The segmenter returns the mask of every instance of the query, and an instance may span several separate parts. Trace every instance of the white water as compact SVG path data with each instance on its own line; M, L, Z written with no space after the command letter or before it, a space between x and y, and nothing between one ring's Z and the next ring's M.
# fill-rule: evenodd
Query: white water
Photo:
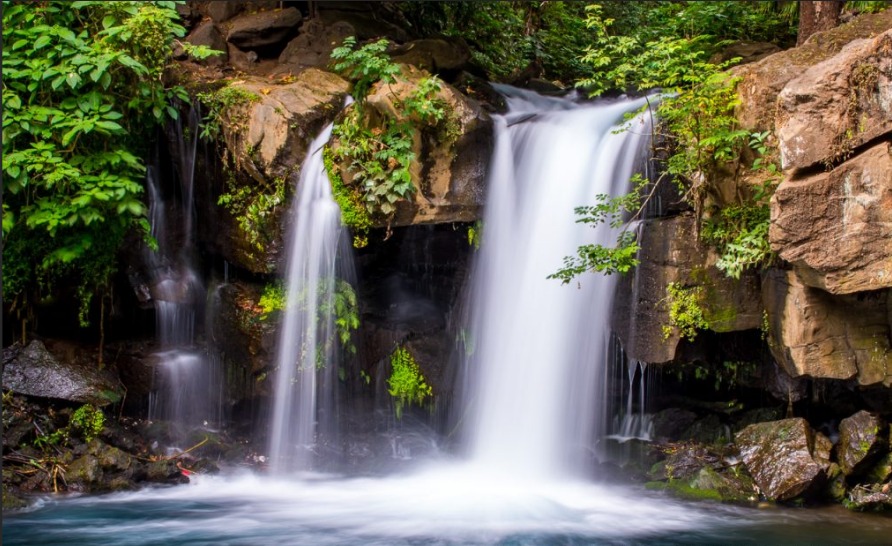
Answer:
M152 233L158 244L157 251L146 250L145 260L150 272L151 292L156 318L156 339L161 350L154 354L155 370L153 392L150 399L149 418L166 420L189 427L220 424L222 412L222 373L217 363L208 358L206 348L196 345L196 319L204 299L204 288L195 266L194 191L199 115L193 107L185 119L177 122L173 136L178 146L177 175L179 186L170 190L166 199L157 169L150 166L147 175Z
M301 171L296 198L292 207L292 221L286 278L287 303L280 329L277 357L277 373L270 441L271 470L277 473L311 468L321 420L333 420L338 361L336 343L328 342L335 337L332 313L335 282L340 270L349 269L338 256L349 257L348 237L340 219L340 210L333 197L322 159L322 147L328 141L332 128L330 124L312 143Z
M471 335L477 347L466 365L469 386L470 450L474 462L510 476L547 480L582 472L594 449L596 437L603 432L603 396L608 324L614 284L611 277L588 274L569 286L548 278L579 245L595 242L610 245L618 233L605 224L595 229L574 222L574 207L595 203L598 194L618 195L627 191L628 181L640 159L639 151L650 133L647 115L634 120L629 130L616 133L626 114L644 105L645 99L588 106L509 89L509 115L496 119L496 144L492 161L481 248L473 279Z

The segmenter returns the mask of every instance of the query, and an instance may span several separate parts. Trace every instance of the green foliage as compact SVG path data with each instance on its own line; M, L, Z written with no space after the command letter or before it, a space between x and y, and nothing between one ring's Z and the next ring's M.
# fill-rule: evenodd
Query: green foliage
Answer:
M3 202L4 272L12 281L4 285L4 299L25 307L63 281L79 294L81 324L86 325L92 294L103 291L116 268L115 255L128 231L136 229L148 237L147 211L141 200L145 168L140 158L148 131L156 124L178 115L169 104L172 97L187 97L182 88L165 88L161 80L173 39L184 34L172 2L79 2L64 4L56 2L3 2Z
M371 216L364 203L364 199L359 187L345 184L335 163L331 148L325 147L323 151L323 160L328 177L332 186L333 197L341 209L341 221L352 230L353 238L353 244L355 248L364 248L368 243L367 233L372 226Z
M352 36L345 38L343 44L332 51L331 58L336 61L333 68L354 82L352 94L356 102L363 102L374 84L379 81L386 83L394 83L399 72L399 66L392 62L385 52L389 42L385 38L356 49L356 38Z
M468 243L475 251L479 250L483 234L483 220L478 220L472 225L467 228L467 237Z
M101 433L104 427L105 421L104 413L99 409L94 406L88 404L80 407L71 415L69 427L80 431L85 441L88 442Z
M258 95L246 89L230 85L226 85L216 90L197 94L197 98L206 106L207 110L202 123L200 136L205 139L213 140L219 137L223 126L242 127L248 121L244 107L260 100Z
M352 334L360 325L358 301L355 291L351 285L345 281L338 279L335 284L335 289L332 297L323 299L323 304L320 308L320 316L329 314L334 317L335 331L341 346L351 354L356 354L356 348L352 341Z
M433 396L433 391L431 386L427 384L414 358L408 350L399 346L391 355L392 374L387 380L388 386L388 393L394 398L395 410L397 418L401 418L403 408L409 404L421 405L428 398Z
M266 320L272 313L284 310L287 305L287 296L285 287L283 282L279 281L265 286L258 304L261 310L260 320Z
M638 265L637 253L639 249L636 233L624 228L617 237L615 246L606 246L598 244L583 245L578 248L576 256L565 257L563 267L546 278L561 280L563 284L567 284L576 277L586 272L593 271L606 274L625 273ZM637 173L631 179L634 189L627 194L615 197L604 194L596 196L599 203L592 206L576 207L575 212L578 217L576 222L589 224L593 227L607 222L611 228L618 228L627 223L626 218L636 218L643 206L641 194L650 181Z
M67 444L74 433L77 432L85 442L89 442L103 431L105 420L105 416L101 409L89 404L85 404L72 413L66 426L47 433L39 433L34 442L35 446L42 448L50 446L59 446Z
M319 340L316 350L324 366L324 356L334 345L335 337L347 354L356 354L356 348L351 337L360 324L360 317L357 296L351 284L341 279L328 279L320 282L317 288L316 299L319 303L313 323L307 327L317 328L332 318L335 332ZM290 303L286 288L281 281L266 286L257 305L261 310L260 320L265 320L274 312L284 311ZM302 291L295 296L295 304L298 311L306 311L309 301L309 294L305 286Z
M744 270L753 267L764 266L770 263L774 255L771 249L768 235L770 223L770 210L769 201L779 180L779 168L775 160L776 150L771 149L767 143L769 132L750 134L749 146L759 156L753 161L752 170L761 172L764 176L764 181L756 190L752 199L741 204L724 207L711 217L704 219L701 225L701 239L717 248L720 254L716 267L732 278L739 279Z
M391 62L384 52L387 44L385 39L353 50L356 40L350 37L331 56L340 62L335 64L335 68L354 80L354 97L356 101L333 128L333 136L337 144L326 148L325 164L336 200L342 208L342 221L354 230L356 246L364 246L366 233L374 217L392 218L397 201L408 199L415 189L412 179L411 167L416 157L413 150L415 134L420 130L427 128L439 129L447 140L458 135L457 122L447 113L444 101L438 97L442 82L436 77L423 78L408 97L395 99L395 105L400 111L399 117L384 115L373 123L365 110L365 99L374 83L393 84L401 75L399 66ZM335 164L344 164L351 178L346 182L337 171ZM367 213L361 212L360 202Z
M667 305L669 316L669 324L662 327L663 338L667 339L672 335L673 327L678 330L680 336L692 342L696 337L697 331L711 328L702 308L703 298L703 292L702 287L685 288L681 284L672 282L667 285L667 296L663 302Z
M276 178L269 183L258 186L239 185L231 170L227 184L228 192L221 194L218 199L218 205L222 206L233 215L244 238L255 251L264 252L268 244L274 240L278 235L274 230L275 224L273 220L285 201L286 181L285 177Z

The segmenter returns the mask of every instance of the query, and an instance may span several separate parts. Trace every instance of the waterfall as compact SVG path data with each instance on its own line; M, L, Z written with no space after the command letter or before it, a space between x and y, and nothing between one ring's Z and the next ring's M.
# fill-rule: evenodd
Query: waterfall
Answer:
M154 354L155 368L153 392L150 397L149 418L166 420L189 427L219 424L222 412L222 378L218 365L196 341L196 321L205 299L203 282L196 268L194 190L199 118L198 112L193 106L184 120L175 123L171 137L176 148L178 187L165 193L158 167L152 166L146 171L152 234L158 244L157 251L145 250L144 259L150 274L152 299L155 307L156 336L160 350Z
M286 285L287 301L278 341L276 378L270 441L271 471L280 472L309 469L321 436L331 435L336 432L336 400L335 389L338 379L338 349L333 314L333 300L339 282L352 282L352 260L349 239L340 219L340 210L332 195L322 158L322 149L333 129L330 124L312 143L302 168L291 213L292 223L287 254Z
M629 178L640 163L650 131L647 113L624 123L624 115L644 106L646 99L626 100L597 105L581 104L506 87L500 89L508 98L509 114L496 117L496 142L491 166L482 242L474 268L470 300L470 333L476 347L465 363L471 460L495 471L529 479L548 479L581 473L590 459L597 437L604 433L603 394L606 369L608 329L614 283L610 276L587 274L570 285L547 279L579 245L590 243L614 244L617 232L604 224L595 229L575 222L574 207L594 204L598 194L618 195L627 191Z

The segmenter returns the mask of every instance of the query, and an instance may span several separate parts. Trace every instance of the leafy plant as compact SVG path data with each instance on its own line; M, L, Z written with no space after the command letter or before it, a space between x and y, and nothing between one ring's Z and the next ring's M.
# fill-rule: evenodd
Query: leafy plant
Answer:
M669 319L669 324L662 327L663 338L667 339L672 335L673 327L679 332L680 336L691 341L695 340L698 330L710 329L710 325L706 318L702 308L703 292L701 287L686 288L681 284L672 282L667 285L667 296L664 301L668 309Z
M261 310L260 320L266 320L272 313L284 310L287 305L287 296L285 287L283 282L279 281L266 285L257 304Z
M642 209L644 201L641 196L649 181L637 173L631 179L634 189L627 194L615 197L604 194L596 195L597 205L576 207L577 223L585 223L594 227L606 222L612 229L627 226L618 233L615 246L607 246L599 244L589 244L578 247L576 256L565 257L563 267L546 278L561 280L563 284L567 284L576 277L588 271L594 271L607 274L628 272L639 263L637 257L639 247L636 233L628 229L627 218L636 218Z
M145 167L140 157L152 127L179 114L169 103L172 98L188 98L182 87L164 87L161 76L170 58L172 40L186 32L179 24L174 2L3 2L3 176L4 299L20 310L28 307L59 285L73 286L79 302L78 314L82 325L87 326L93 294L106 292L117 267L115 256L126 235L134 229L150 240L146 209L141 199Z
M219 196L218 203L233 215L241 233L254 250L261 252L279 235L272 230L275 225L272 221L285 200L286 184L286 177L278 177L267 183L253 186L241 185L236 182L234 173L230 170L227 182L227 191Z
M458 134L457 122L447 113L444 101L438 97L442 82L436 77L423 78L408 96L394 100L401 114L376 116L374 122L365 110L365 100L373 85L379 82L386 85L395 83L401 75L399 66L389 60L385 52L387 40L380 40L354 50L355 39L351 37L332 53L332 58L339 61L333 67L354 80L354 103L332 130L335 144L327 147L325 161L335 197L342 209L342 221L355 232L355 246L365 246L365 235L375 215L389 220L396 210L395 205L398 201L407 199L416 190L412 180L411 167L416 157L413 148L417 131L426 128L439 128L445 138L453 140ZM336 169L336 165L344 165L351 178L347 181Z
M206 106L207 110L202 123L200 136L205 139L212 140L220 137L223 125L236 128L243 127L248 120L246 116L245 107L261 99L258 95L244 88L231 85L226 85L216 90L197 94L197 98Z
M403 347L397 347L391 355L392 373L387 380L388 386L388 392L394 399L396 418L401 418L404 407L411 404L420 405L428 398L433 396L433 391L431 386L427 384L414 358L408 350Z
M35 446L43 448L49 446L60 446L68 443L75 432L79 432L85 442L89 442L103 431L105 420L105 416L101 409L89 404L85 404L72 413L66 426L47 433L39 433L34 442Z

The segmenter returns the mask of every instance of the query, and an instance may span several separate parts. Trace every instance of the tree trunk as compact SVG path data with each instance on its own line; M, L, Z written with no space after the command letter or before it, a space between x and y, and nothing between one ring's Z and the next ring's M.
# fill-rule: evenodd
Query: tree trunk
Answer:
M797 45L801 45L812 35L817 32L831 29L839 24L840 16L844 2L843 0L819 0L815 1L807 0L799 0L799 23L798 30Z

